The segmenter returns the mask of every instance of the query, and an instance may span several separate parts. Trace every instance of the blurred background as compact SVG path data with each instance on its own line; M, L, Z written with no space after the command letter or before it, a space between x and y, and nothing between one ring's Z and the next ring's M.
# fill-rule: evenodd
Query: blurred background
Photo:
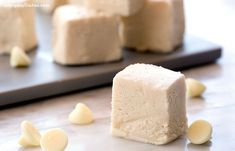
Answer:
M198 79L204 83L208 89L202 98L193 99L188 101L188 117L189 123L200 118L206 119L210 121L214 127L213 137L211 143L207 146L194 146L183 139L179 139L166 147L162 145L158 148L154 146L146 146L144 144L132 142L124 143L120 142L116 143L107 141L110 137L108 132L109 124L111 92L111 86L94 89L56 97L41 100L39 102L17 107L1 110L0 115L0 151L11 151L19 149L16 143L20 132L19 124L23 119L34 120L40 129L44 130L56 126L69 130L74 144L79 145L87 145L88 150L97 149L98 146L102 148L106 149L108 143L114 150L121 146L125 149L129 147L133 149L146 150L146 147L149 147L149 150L196 151L208 151L235 150L234 139L235 141L235 120L234 116L235 112L235 87L234 83L235 79L235 18L235 0L185 0L186 28L188 34L197 36L220 45L223 47L223 57L213 64L209 64L198 67L188 69L183 71L186 76ZM94 111L97 121L94 126L100 126L101 129L89 127L87 130L73 126L72 127L68 124L66 119L69 113L78 101L82 101L88 104ZM75 131L79 131L80 136L85 136L85 139L77 138L77 135L73 135ZM96 139L89 137L93 135L86 136L85 133L97 134ZM92 146L88 143L95 143L97 146ZM79 148L81 151L85 148ZM102 141L107 143L101 144Z
M231 49L235 49L235 45L234 41L235 37L235 1L233 0L185 0L185 7L187 22L187 32L191 34L196 35L217 43L223 46L224 47ZM226 56L226 51L225 54Z

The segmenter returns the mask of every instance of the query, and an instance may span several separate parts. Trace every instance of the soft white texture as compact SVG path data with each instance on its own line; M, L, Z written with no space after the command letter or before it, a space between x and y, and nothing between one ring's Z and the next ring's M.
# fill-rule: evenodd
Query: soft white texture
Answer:
M83 64L87 64L107 62L119 60L122 56L122 52L121 45L119 38L118 30L119 24L117 16L102 14L104 13L97 13L93 11L88 10L84 8L70 5L59 7L56 11L53 18L53 24L54 28L53 35L53 52L54 60L58 63L66 65Z
M183 0L146 0L145 4L143 9L135 15L128 17L122 18L121 35L122 42L125 47L135 48L139 51L166 52L170 52L174 50L178 46L182 44L184 35L185 25L184 13Z
M165 144L175 139L184 133L187 127L187 123L185 101L185 81L184 76L180 73L152 65L139 64L129 66L117 74L113 80L112 99L111 131L112 135L142 142L154 144Z
M145 0L84 0L84 3L87 8L90 9L103 12L109 14L113 14L123 16L130 16L135 14L142 9Z
M21 48L26 51L30 50L37 45L36 31L35 26L35 8L31 7L4 7L4 6L0 4L0 22L1 20L0 27L0 54L10 54L11 51L13 47L17 46ZM21 0L20 2L19 0L19 5L25 3L27 4L28 0Z

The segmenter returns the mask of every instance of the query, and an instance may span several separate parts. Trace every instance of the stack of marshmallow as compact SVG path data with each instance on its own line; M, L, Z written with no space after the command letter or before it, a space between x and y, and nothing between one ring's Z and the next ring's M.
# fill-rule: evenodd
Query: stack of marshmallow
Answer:
M114 61L118 60L122 58L122 47L129 47L142 52L148 51L157 52L172 52L177 46L181 45L183 40L185 27L184 18L183 0L84 0L83 5L75 0L72 0L73 5L65 5L56 9L53 19L54 28L53 37L54 60L59 63L67 65L80 64L89 64Z
M76 65L100 63L115 61L122 59L122 47L129 47L142 52L148 51L157 52L171 52L177 47L182 44L185 26L184 17L183 0L82 0L70 0L70 4L62 5L69 2L66 0L52 0L49 9L53 10L58 6L53 15L53 57L56 62L65 65ZM35 32L34 8L30 7L24 8L6 8L1 6L0 17L2 22L0 26L0 53L10 53L13 47L17 46L25 50L29 50L37 45L37 40ZM29 2L31 0L19 0L19 3Z

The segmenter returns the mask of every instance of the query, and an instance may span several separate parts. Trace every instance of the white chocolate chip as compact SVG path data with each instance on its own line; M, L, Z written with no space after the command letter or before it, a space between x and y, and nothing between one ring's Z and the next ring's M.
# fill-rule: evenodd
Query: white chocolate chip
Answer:
M21 123L22 135L19 140L18 142L21 146L26 147L36 146L40 146L40 142L41 136L38 130L31 122L27 121L24 121Z
M42 150L45 151L64 151L67 146L68 142L68 137L66 133L61 129L57 128L53 128L55 129L51 129L45 132L45 134L43 134L40 142Z
M26 67L30 65L31 64L31 60L30 59L27 55L22 49L18 47L14 47L11 52L10 65L13 67Z
M211 139L212 133L212 127L210 123L204 120L198 120L193 123L192 123L187 132L187 136L190 142L194 144L202 144L207 142Z
M70 114L69 117L69 121L74 124L89 124L93 122L94 120L92 111L84 104L80 103L78 103L75 108Z
M23 135L19 138L18 142L21 146L26 147L33 147L33 145L29 142L31 141L27 141L29 140L24 136Z
M187 95L190 97L198 97L200 96L205 92L206 88L204 84L199 81L194 79L189 78L187 79L186 79Z

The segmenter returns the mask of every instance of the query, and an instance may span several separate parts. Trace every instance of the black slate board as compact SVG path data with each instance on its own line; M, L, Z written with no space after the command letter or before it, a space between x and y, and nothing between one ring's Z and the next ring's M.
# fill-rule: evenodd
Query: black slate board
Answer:
M171 69L176 70L202 64L213 62L221 56L221 47L210 42L186 34L184 45L173 53L167 54L141 53L125 49L124 52L124 57L122 61L110 63L85 66L63 66L53 63L51 56L51 41L50 37L51 33L51 17L40 12L37 12L37 31L39 39L39 46L36 51L33 51L29 53L34 63L28 68L14 69L9 66L9 56L0 56L0 106L1 106L18 102L27 101L35 99L83 89L110 83L115 74L130 64L137 63L149 63L159 65Z

